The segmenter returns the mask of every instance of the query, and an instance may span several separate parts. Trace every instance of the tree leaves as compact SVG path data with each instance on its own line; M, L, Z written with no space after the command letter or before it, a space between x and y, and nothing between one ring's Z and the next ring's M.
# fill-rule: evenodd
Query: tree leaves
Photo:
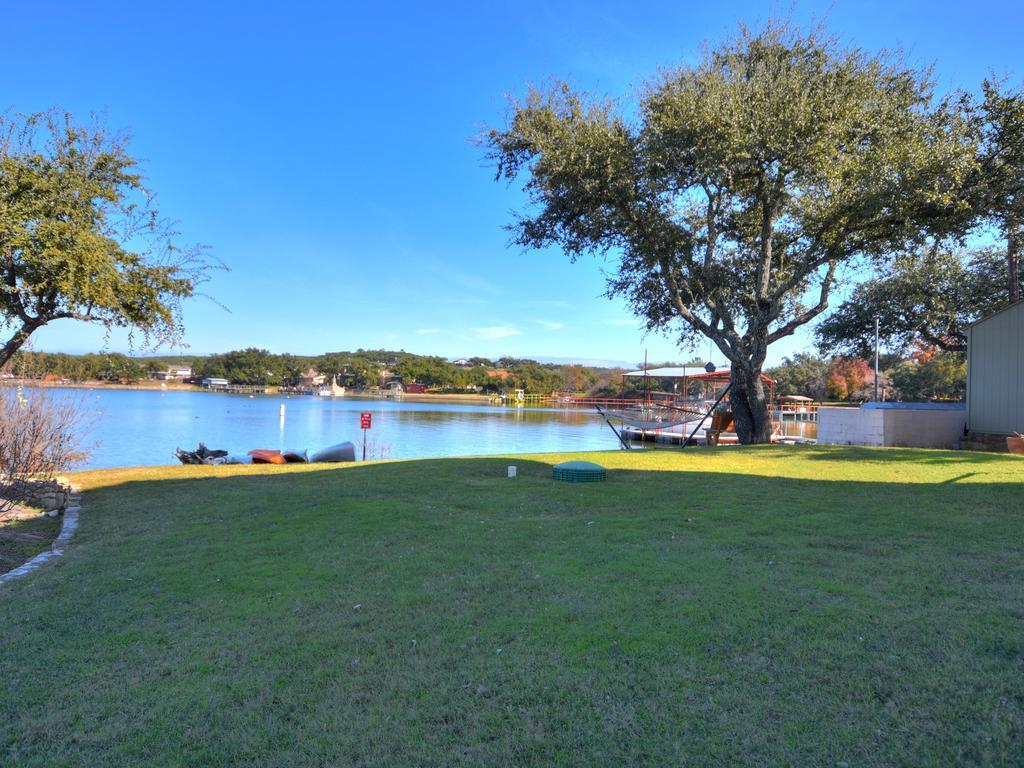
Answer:
M965 351L967 342L966 330L969 324L999 309L1006 301L1004 256L993 248L971 250L953 249L928 249L898 257L877 276L860 285L817 330L818 347L869 356L874 347L874 319L879 318L882 344L896 352L905 351L918 339L948 351Z
M180 302L193 295L215 265L201 248L179 248L176 231L161 218L123 137L112 135L99 126L87 127L76 124L70 116L52 112L32 115L0 117L0 301L0 325L12 328L14 333L0 351L0 365L10 358L33 330L54 320L68 318L139 330L147 344L174 343L181 340Z

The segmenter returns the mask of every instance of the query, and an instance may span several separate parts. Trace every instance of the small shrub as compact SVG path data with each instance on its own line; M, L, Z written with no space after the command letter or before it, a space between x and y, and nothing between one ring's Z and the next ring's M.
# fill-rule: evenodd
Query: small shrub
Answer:
M14 507L31 499L40 482L52 481L54 476L88 457L82 441L85 429L84 412L79 401L72 397L54 397L41 390L34 390L27 394L20 389L0 391L0 519Z

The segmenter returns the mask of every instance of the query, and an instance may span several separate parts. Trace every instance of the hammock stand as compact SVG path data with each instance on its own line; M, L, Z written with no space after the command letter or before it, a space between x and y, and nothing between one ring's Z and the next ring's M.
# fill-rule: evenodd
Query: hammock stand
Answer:
M595 405L595 408L604 419L606 423L616 436L620 443L622 448L626 450L631 450L632 448L626 440L622 436L620 432L615 428L610 419L605 413L599 405Z
M690 434L680 447L685 448L693 438L696 433L703 425L707 419L719 405L731 389L732 384L730 383L725 388L718 398L708 411L704 415L698 424L694 428Z

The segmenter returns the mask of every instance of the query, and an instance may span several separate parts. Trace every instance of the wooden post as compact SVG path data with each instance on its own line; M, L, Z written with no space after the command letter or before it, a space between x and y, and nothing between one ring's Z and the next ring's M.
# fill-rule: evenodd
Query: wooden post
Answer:
M703 424L728 393L731 388L731 381L726 387L710 409L698 423L697 425L683 443L681 447L685 448L693 437L698 429L700 429Z

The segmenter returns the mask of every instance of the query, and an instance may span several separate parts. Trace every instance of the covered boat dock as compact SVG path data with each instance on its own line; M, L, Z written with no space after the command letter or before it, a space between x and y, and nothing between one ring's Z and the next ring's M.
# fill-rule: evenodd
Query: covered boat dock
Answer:
M645 394L644 404L627 411L615 411L610 414L622 422L621 432L625 439L637 441L650 441L681 445L690 443L705 444L738 444L738 438L734 431L731 411L728 406L728 390L731 380L731 369L718 369L694 366L652 368L624 373L623 378L673 380L673 391L670 399L653 398L648 390ZM768 390L769 408L775 409L775 379L762 372L761 380Z

